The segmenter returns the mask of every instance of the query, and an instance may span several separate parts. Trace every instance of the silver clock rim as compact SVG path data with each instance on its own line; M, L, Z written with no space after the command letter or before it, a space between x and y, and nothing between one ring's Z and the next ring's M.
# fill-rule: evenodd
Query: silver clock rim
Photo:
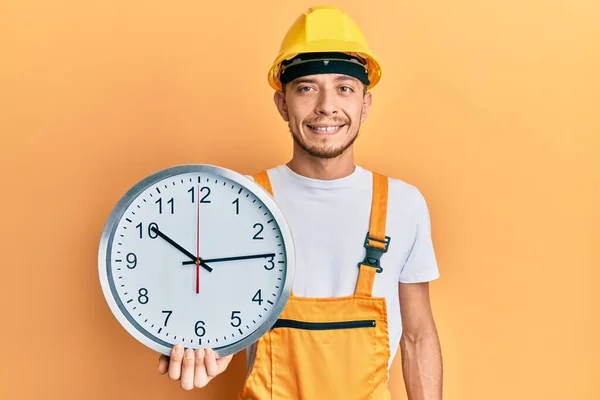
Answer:
M279 227L284 243L284 248L286 260L286 275L280 298L269 317L265 319L261 326L249 335L238 341L225 346L212 348L219 357L237 353L259 340L274 324L282 312L289 298L295 274L295 251L291 232L279 208L269 193L261 186L253 180L242 174L224 167L207 164L184 164L159 170L138 182L125 193L113 208L104 226L100 239L98 255L98 270L102 291L112 313L129 334L148 347L162 354L170 355L173 345L156 337L142 327L133 319L118 298L114 284L108 275L108 269L111 263L109 249L111 249L118 223L129 206L140 194L150 186L172 176L188 173L208 173L222 176L235 182L249 190L261 200L268 208Z

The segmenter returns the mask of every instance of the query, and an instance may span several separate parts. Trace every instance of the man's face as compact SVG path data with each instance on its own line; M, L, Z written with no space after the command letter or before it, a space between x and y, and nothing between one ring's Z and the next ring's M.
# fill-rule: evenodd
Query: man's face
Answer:
M276 92L274 99L280 113L288 125L294 141L307 153L317 158L336 158L352 145L358 135L360 126L365 119L371 103L371 93L364 93L364 84L355 78L339 74L321 74L302 77L287 84L285 92Z

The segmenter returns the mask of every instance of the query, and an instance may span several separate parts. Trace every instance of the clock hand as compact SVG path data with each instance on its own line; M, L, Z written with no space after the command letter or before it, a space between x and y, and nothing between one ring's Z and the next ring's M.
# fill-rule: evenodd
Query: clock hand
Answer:
M195 272L196 276L196 294L200 293L199 292L199 287L200 283L199 281L200 273L199 268L201 260L199 252L200 248L200 201L197 201L197 220L196 218L197 226L197 232L196 239L197 245L196 260L195 264L196 264ZM200 188L198 184L198 199L200 195Z
M266 254L262 254L242 256L232 257L221 258L207 259L201 259L202 262L210 262L212 263L217 262L221 262L239 260L259 258L271 257L275 257L275 253L268 253ZM182 262L182 266L183 265L195 264L195 261L186 261Z
M198 264L204 268L210 271L212 271L212 268L202 260L199 260Z
M195 261L190 262L195 265L197 259L194 255L189 252L170 238L153 226L151 229L153 231L159 236L190 258ZM212 268L205 264L203 260L200 260L200 265L204 268L210 272L212 272Z

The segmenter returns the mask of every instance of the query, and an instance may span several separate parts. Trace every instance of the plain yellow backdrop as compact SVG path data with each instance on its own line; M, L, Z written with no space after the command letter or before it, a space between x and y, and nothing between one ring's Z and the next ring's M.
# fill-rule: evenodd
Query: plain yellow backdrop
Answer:
M431 285L433 306L443 348L445 399L452 400L591 400L600 399L599 309L600 243L600 4L594 0L332 1L354 16L383 65L383 79L373 91L373 107L356 144L357 163L418 186L428 201L441 278ZM177 164L208 162L249 174L289 160L292 145L287 128L275 110L266 75L285 31L297 16L314 3L306 1L56 1L6 0L0 1L0 168L1 324L0 399L229 399L240 389L245 371L243 356L235 357L227 372L201 391L183 392L176 383L156 374L157 355L130 337L113 318L102 296L97 273L98 238L113 205L134 183L157 170ZM395 399L405 399L399 358L395 360L391 385Z

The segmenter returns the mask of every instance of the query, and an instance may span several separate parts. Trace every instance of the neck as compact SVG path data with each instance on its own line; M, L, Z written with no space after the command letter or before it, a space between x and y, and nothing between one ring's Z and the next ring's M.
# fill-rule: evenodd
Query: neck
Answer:
M355 169L353 154L353 145L342 154L335 158L325 159L314 157L308 154L295 144L293 158L286 164L291 170L298 174L309 178L323 180L331 180L343 178L353 173Z

